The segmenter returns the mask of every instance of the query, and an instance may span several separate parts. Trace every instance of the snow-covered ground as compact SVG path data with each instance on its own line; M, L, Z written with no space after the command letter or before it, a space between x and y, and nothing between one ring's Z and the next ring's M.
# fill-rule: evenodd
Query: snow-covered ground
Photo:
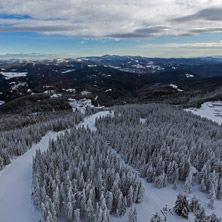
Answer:
M40 142L32 147L28 152L14 160L13 162L0 172L0 222L14 222L18 221L25 222L37 222L41 219L41 215L38 209L35 208L31 201L32 169L32 157L35 155L36 149L40 148L43 151L48 149L48 143L50 138L56 139L57 135L64 131L58 132L60 133L50 132L45 136L44 136ZM166 204L169 208L173 208L177 195L182 189L183 185L179 184L176 190L172 189L172 185L168 185L167 187L160 189L156 188L151 184L142 179L144 183L145 193L143 203L133 205L137 208L138 222L149 222L153 214L160 211ZM198 186L194 186L192 193L187 196L190 198L195 194L200 201L201 205L205 208L207 214L211 214L215 212L217 216L222 217L222 201L215 201L215 210L213 211L207 207L208 200L205 194L199 191ZM108 111L102 111L84 118L84 121L80 123L77 127L87 127L96 132L95 122L97 118L103 117L109 115L113 116L115 113ZM179 217L174 212L172 216L170 213L167 222L182 222L187 221L193 222L193 218L192 214L188 221L184 219L185 218ZM128 212L126 215L120 218L112 216L110 222L127 222ZM129 168L136 173L135 169L131 167ZM144 119L139 120L143 123ZM119 154L115 153L120 157ZM115 150L113 150L114 154Z
M4 101L0 101L0 105L3 105L5 102Z
M82 91L81 94L82 96L86 96L92 93L86 90Z
M76 91L76 89L75 89L69 88L71 89L63 89L63 91L70 93L75 93Z
M71 69L61 72L63 74L75 71L75 69Z
M192 74L187 74L189 73L185 74L186 78L193 78L195 76Z
M104 117L109 115L112 116L114 115L113 112L107 111L102 111L97 113L84 118L84 121L77 125L79 126L76 127L82 127L87 128L87 127L93 131L96 131L96 127L95 125L96 119L101 118L99 117Z
M208 119L213 121L219 124L222 124L222 101L217 101L213 102L207 102L203 103L199 109L195 108L191 108L185 109L185 111L189 111L192 112L192 113Z
M44 136L40 142L36 144L27 152L22 156L18 157L9 165L4 168L0 173L0 222L37 222L41 219L41 215L39 211L35 208L31 201L32 173L32 159L36 152L36 150L40 148L43 151L48 148L49 139L56 139L57 135L61 133L50 132Z
M170 88L171 86L172 88L177 90L178 92L182 92L183 90L178 88L178 86L174 84L170 84Z
M6 79L10 79L16 77L25 77L27 74L27 72L0 72L0 74L2 74L5 78Z
M84 115L86 111L87 106L88 107L93 108L96 106L93 105L91 100L89 99L85 99L85 98L80 100L72 99L74 98L70 98L68 99L69 103L69 104L72 108L74 112L77 110L83 113Z
M58 98L62 96L62 94L53 94L49 97L52 98Z

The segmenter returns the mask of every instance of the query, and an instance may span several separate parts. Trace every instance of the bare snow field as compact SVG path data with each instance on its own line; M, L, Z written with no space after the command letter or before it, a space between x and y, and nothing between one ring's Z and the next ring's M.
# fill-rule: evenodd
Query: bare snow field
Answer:
M195 114L204 118L206 118L215 122L219 124L222 124L222 101L217 101L213 102L207 102L203 103L199 109L195 108L191 108L185 109L185 111L189 111Z

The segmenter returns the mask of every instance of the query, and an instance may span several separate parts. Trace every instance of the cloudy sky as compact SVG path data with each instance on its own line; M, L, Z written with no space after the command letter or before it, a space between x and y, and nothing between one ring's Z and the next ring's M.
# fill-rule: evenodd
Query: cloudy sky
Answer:
M55 57L73 57L93 55L113 54L126 55L138 55L152 57L188 57L203 56L222 55L222 0L122 0L114 0L110 1L106 0L0 0L0 58L5 57Z

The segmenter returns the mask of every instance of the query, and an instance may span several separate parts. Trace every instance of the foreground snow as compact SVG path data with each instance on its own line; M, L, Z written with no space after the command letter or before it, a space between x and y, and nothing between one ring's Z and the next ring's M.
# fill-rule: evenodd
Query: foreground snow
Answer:
M207 102L203 103L199 109L195 108L191 108L185 109L185 111L189 111L195 114L213 121L219 124L222 124L222 101L217 101L213 102Z
M32 170L32 157L35 155L36 149L40 148L43 151L47 150L49 139L56 139L57 135L62 133L64 131L58 132L60 133L51 132L44 136L40 142L32 147L30 150L20 157L15 160L2 171L0 173L0 221L5 222L13 222L17 221L26 222L37 222L42 218L40 212L34 206L31 200ZM151 184L142 179L144 182L145 194L143 203L133 205L137 208L138 222L149 222L154 213L159 212L162 217L160 211L166 204L169 208L173 208L177 195L182 189L183 185L179 184L176 190L172 189L172 184L162 189L157 189ZM211 214L215 212L217 216L222 217L222 206L221 201L215 201L215 211L210 210L207 206L209 200L204 193L199 191L198 186L194 186L192 193L188 195L189 200L195 194L200 201L201 205L205 208L207 214ZM96 132L95 122L97 118L103 117L109 115L113 117L114 113L109 111L102 111L85 118L77 127L87 127ZM182 222L187 221L194 222L192 213L188 221L183 218L173 213L173 215L170 214L167 220L169 222ZM127 222L128 212L126 215L120 218L112 216L110 222ZM136 172L134 168L129 167L132 171ZM143 123L144 119L140 119L141 123ZM119 154L115 153L120 157Z
M23 155L14 160L10 165L6 166L6 168L0 172L0 222L14 222L18 221L25 222L36 222L41 219L41 215L39 211L35 209L32 203L31 198L32 173L32 159L36 152L36 150L40 148L44 152L48 147L49 139L55 139L59 133L51 132L42 138L40 142L36 144L27 152Z

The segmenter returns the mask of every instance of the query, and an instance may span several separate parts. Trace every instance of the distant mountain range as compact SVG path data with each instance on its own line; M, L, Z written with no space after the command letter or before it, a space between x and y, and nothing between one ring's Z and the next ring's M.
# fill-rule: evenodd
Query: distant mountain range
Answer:
M59 59L35 61L27 60L0 60L0 101L4 102L8 102L21 97L34 95L40 93L60 93L75 96L84 97L86 95L82 95L83 91L90 92L86 94L96 103L107 105L118 103L133 102L140 99L144 102L152 100L160 100L165 96L180 95L199 90L211 90L222 86L222 57L186 58L149 58L137 56L127 56L105 55L100 57L83 57L75 59ZM181 91L171 85L179 86Z

